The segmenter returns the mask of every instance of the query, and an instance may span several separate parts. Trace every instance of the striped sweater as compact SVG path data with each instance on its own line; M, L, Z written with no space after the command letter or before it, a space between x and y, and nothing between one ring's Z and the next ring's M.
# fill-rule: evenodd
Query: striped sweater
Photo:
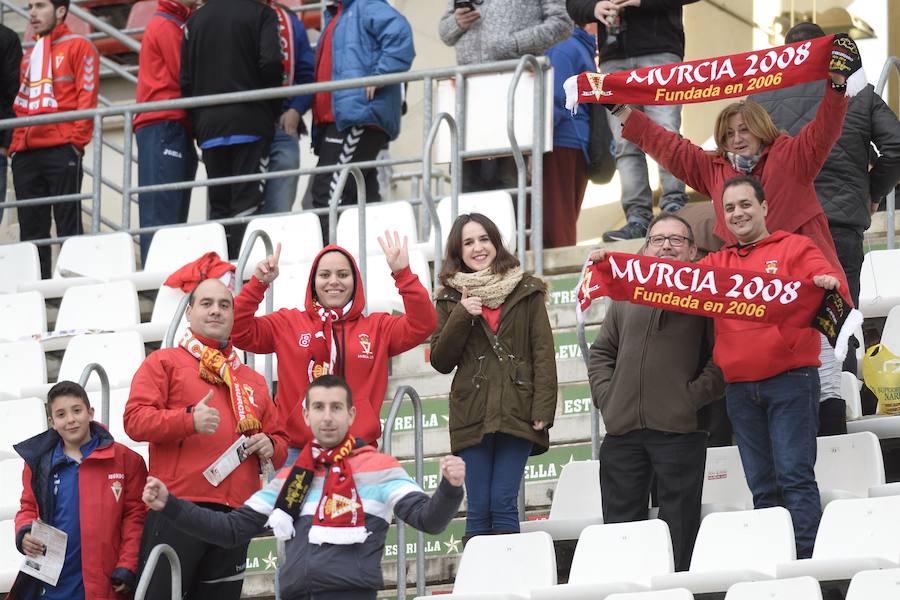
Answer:
M383 587L381 560L386 536L393 514L415 528L430 533L438 533L444 529L456 513L463 498L463 489L442 481L433 497L429 498L393 457L377 452L371 445L354 450L349 459L365 515L365 524L369 534L365 542L351 545L308 544L308 532L324 486L325 470L317 471L299 518L294 524L296 535L285 543L285 555L280 574L281 597L287 600L317 593L347 590L377 590ZM255 494L240 508L228 513L216 512L199 507L190 502L170 496L162 513L180 529L209 543L225 547L232 547L244 543L262 531L290 469L283 469L267 486Z

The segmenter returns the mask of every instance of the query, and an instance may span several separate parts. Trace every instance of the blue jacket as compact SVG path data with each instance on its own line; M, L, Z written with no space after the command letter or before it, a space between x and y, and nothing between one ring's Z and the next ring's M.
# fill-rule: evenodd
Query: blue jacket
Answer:
M581 110L573 117L565 107L565 94L562 83L568 78L586 71L595 71L594 55L596 44L594 36L579 28L575 28L571 36L547 50L546 55L550 60L554 70L554 123L553 146L558 147L582 149L586 162L589 161L588 146L590 135L590 120L589 111Z
M415 56L412 31L407 20L384 0L341 0L341 13L332 35L332 80L338 80L409 71ZM366 99L364 87L338 91L332 93L333 110L337 128L343 130L355 125L375 126L385 131L392 141L399 135L401 112L401 84L379 88L371 102ZM329 9L325 14L324 30L334 13Z

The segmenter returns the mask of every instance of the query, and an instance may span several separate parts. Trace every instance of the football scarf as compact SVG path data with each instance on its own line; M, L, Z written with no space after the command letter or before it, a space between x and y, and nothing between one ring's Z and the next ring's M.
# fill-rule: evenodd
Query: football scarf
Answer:
M274 2L269 2L269 6L274 10L277 16L278 22L279 45L282 56L283 76L283 85L288 86L292 85L294 80L294 64L295 56L293 30L293 24L286 9Z
M56 112L60 109L54 95L53 82L53 71L51 45L51 35L46 35L37 40L32 50L22 82L14 103L17 115L22 116L36 115Z

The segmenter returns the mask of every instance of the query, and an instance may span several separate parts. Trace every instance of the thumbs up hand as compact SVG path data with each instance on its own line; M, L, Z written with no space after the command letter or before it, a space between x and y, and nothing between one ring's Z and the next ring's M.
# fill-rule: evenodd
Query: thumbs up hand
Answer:
M198 433L206 435L211 435L217 430L220 420L220 415L218 410L208 405L213 396L213 392L211 389L198 404L194 407L193 414L194 429Z

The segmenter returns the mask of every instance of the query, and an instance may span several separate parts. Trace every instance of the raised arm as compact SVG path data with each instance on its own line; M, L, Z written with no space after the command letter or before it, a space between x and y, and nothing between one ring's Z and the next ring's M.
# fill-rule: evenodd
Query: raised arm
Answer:
M275 351L275 342L280 332L284 332L290 325L280 311L260 317L254 316L269 286L278 277L281 246L279 242L274 253L258 263L250 280L244 285L234 301L234 321L232 333L232 342L239 348L256 353L270 353Z
M437 534L444 530L456 514L463 498L463 484L465 476L465 465L461 458L451 455L442 457L440 466L443 477L434 495L429 498L404 472L398 486L387 500L393 505L396 516L416 529L431 534Z
M822 83L827 88L814 118L801 129L796 136L790 138L785 142L786 156L790 157L790 163L782 166L793 171L800 180L811 183L820 172L834 145L840 137L848 106L848 100L843 93L833 90L830 79Z

